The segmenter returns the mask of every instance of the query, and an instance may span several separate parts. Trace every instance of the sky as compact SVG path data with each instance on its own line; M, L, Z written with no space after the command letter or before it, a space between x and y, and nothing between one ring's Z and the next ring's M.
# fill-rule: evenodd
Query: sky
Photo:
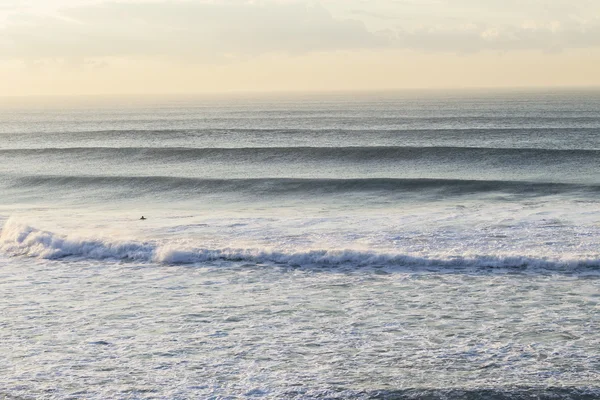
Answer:
M600 0L102 0L0 0L0 96L52 95L135 94L416 89L546 87L599 87L600 80Z

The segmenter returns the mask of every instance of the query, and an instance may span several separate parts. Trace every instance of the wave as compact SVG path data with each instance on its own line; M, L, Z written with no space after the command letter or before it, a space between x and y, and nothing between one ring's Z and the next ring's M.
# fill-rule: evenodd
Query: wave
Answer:
M342 388L323 390L299 389L286 392L279 397L293 399L323 399L336 400L353 398L367 400L381 400L385 399L392 400L417 400L421 399L436 400L459 399L522 400L541 399L552 400L594 400L600 398L600 386L527 386L522 384L518 386L471 388L466 387L426 388L382 389L360 391Z
M484 138L490 134L494 136L518 135L519 137L523 135L532 136L538 139L543 136L560 137L562 133L571 136L575 134L590 134L596 137L598 132L598 127L580 127L576 126L558 127L515 126L507 127L496 126L484 127L468 127L461 124L451 128L430 126L422 127L398 128L397 126L370 128L359 126L346 126L342 128L321 127L301 128L268 128L262 127L244 128L240 127L232 128L211 127L205 128L182 128L178 129L162 128L140 128L108 129L54 130L45 130L29 132L0 131L0 135L19 133L24 136L39 136L46 137L49 133L64 140L64 136L76 136L108 138L114 137L121 138L129 136L142 137L146 138L163 136L167 138L236 135L256 135L270 138L281 135L285 136L300 137L313 134L321 136L329 134L337 135L342 134L359 135L371 138L378 135L398 137L415 135L419 136L429 133L439 136L457 135L466 137L479 136Z
M455 196L494 192L528 196L537 196L568 193L585 193L594 194L600 192L600 184L586 184L500 180L476 180L416 178L412 179L392 178L328 179L259 178L237 179L212 179L157 176L81 176L59 175L35 175L10 178L12 183L7 186L13 189L36 189L43 188L81 190L104 190L108 189L132 191L136 193L179 193L212 194L225 193L229 194L280 195L331 195L358 192L376 192L382 194L416 194L429 192L438 195L451 195Z
M364 251L330 249L290 252L266 249L241 249L232 248L208 249L199 247L189 248L175 242L143 242L129 241L113 242L102 239L93 239L61 235L52 232L39 230L10 218L4 225L0 234L0 251L10 256L22 256L53 260L66 259L73 259L131 261L146 263L179 264L196 264L219 261L295 266L300 267L397 267L459 269L464 268L541 269L557 271L575 271L582 268L587 270L600 268L600 258L592 259L555 259L520 256L506 256L484 255L469 257L450 256L443 258L434 258Z
M153 162L160 160L180 161L199 160L211 160L218 161L229 160L263 162L281 161L285 162L302 160L313 161L343 161L358 162L427 159L439 161L440 158L472 163L481 160L489 160L493 158L504 158L512 164L519 163L545 162L549 163L597 160L600 156L600 149L559 149L537 148L457 147L377 146L319 147L297 146L293 147L224 147L206 148L184 147L76 147L54 148L0 149L0 154L7 156L37 156L46 157L51 156L89 158L98 158L103 160L118 159L135 160L146 159Z

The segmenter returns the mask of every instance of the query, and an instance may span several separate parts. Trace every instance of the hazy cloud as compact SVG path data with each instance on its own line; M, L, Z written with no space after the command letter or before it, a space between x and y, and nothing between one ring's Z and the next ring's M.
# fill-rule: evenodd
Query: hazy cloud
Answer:
M384 45L384 39L369 32L360 21L335 19L325 8L294 2L261 1L196 2L184 2L110 3L70 8L51 16L30 16L14 20L0 32L3 58L53 58L120 56L171 56L206 59L231 56L250 56L267 53L298 53L347 49L371 48Z
M581 24L563 24L557 23L542 25L530 23L519 26L504 26L500 27L481 25L475 25L453 28L437 28L408 31L399 30L396 37L397 45L404 48L441 52L463 52L468 53L489 50L500 51L523 50L538 50L548 52L560 51L570 49L600 47L600 22Z
M380 32L369 31L360 19L335 17L321 5L309 5L305 2L288 0L155 1L132 1L127 2L93 3L82 4L50 13L13 15L0 29L0 59L38 60L43 59L78 59L139 56L189 59L213 62L272 53L300 54L310 52L384 48L384 47L458 53L491 50L505 51L524 50L559 51L565 49L593 47L600 47L600 20L576 20L572 18L565 22L525 23L523 19L515 18L512 24L491 21L484 23L451 20L446 24L435 23L428 27L423 20L419 26L402 26L403 17L393 29ZM427 4L433 8L438 3L448 5L453 4L465 7L483 3L473 0L430 0ZM367 9L361 14L375 17L396 18L377 9ZM528 7L541 6L538 0L524 0ZM404 0L394 2L415 5L420 2ZM555 7L565 7L565 0L555 1ZM500 0L492 0L491 4L500 4Z

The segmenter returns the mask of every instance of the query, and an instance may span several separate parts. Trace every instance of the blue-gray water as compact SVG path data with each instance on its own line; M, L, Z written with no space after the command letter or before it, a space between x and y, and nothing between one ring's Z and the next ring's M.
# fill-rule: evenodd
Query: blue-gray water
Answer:
M481 91L196 98L85 98L0 101L0 342L0 396L27 398L442 398L598 398L600 394L600 248L600 91L485 92Z

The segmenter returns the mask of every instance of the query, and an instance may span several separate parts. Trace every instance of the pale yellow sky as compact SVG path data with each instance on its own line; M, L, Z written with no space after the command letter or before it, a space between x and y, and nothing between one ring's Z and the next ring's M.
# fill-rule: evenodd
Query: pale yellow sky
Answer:
M239 91L310 91L432 88L600 86L600 1L576 0L278 0L138 0L122 1L80 0L0 0L0 96L51 95L234 92Z

